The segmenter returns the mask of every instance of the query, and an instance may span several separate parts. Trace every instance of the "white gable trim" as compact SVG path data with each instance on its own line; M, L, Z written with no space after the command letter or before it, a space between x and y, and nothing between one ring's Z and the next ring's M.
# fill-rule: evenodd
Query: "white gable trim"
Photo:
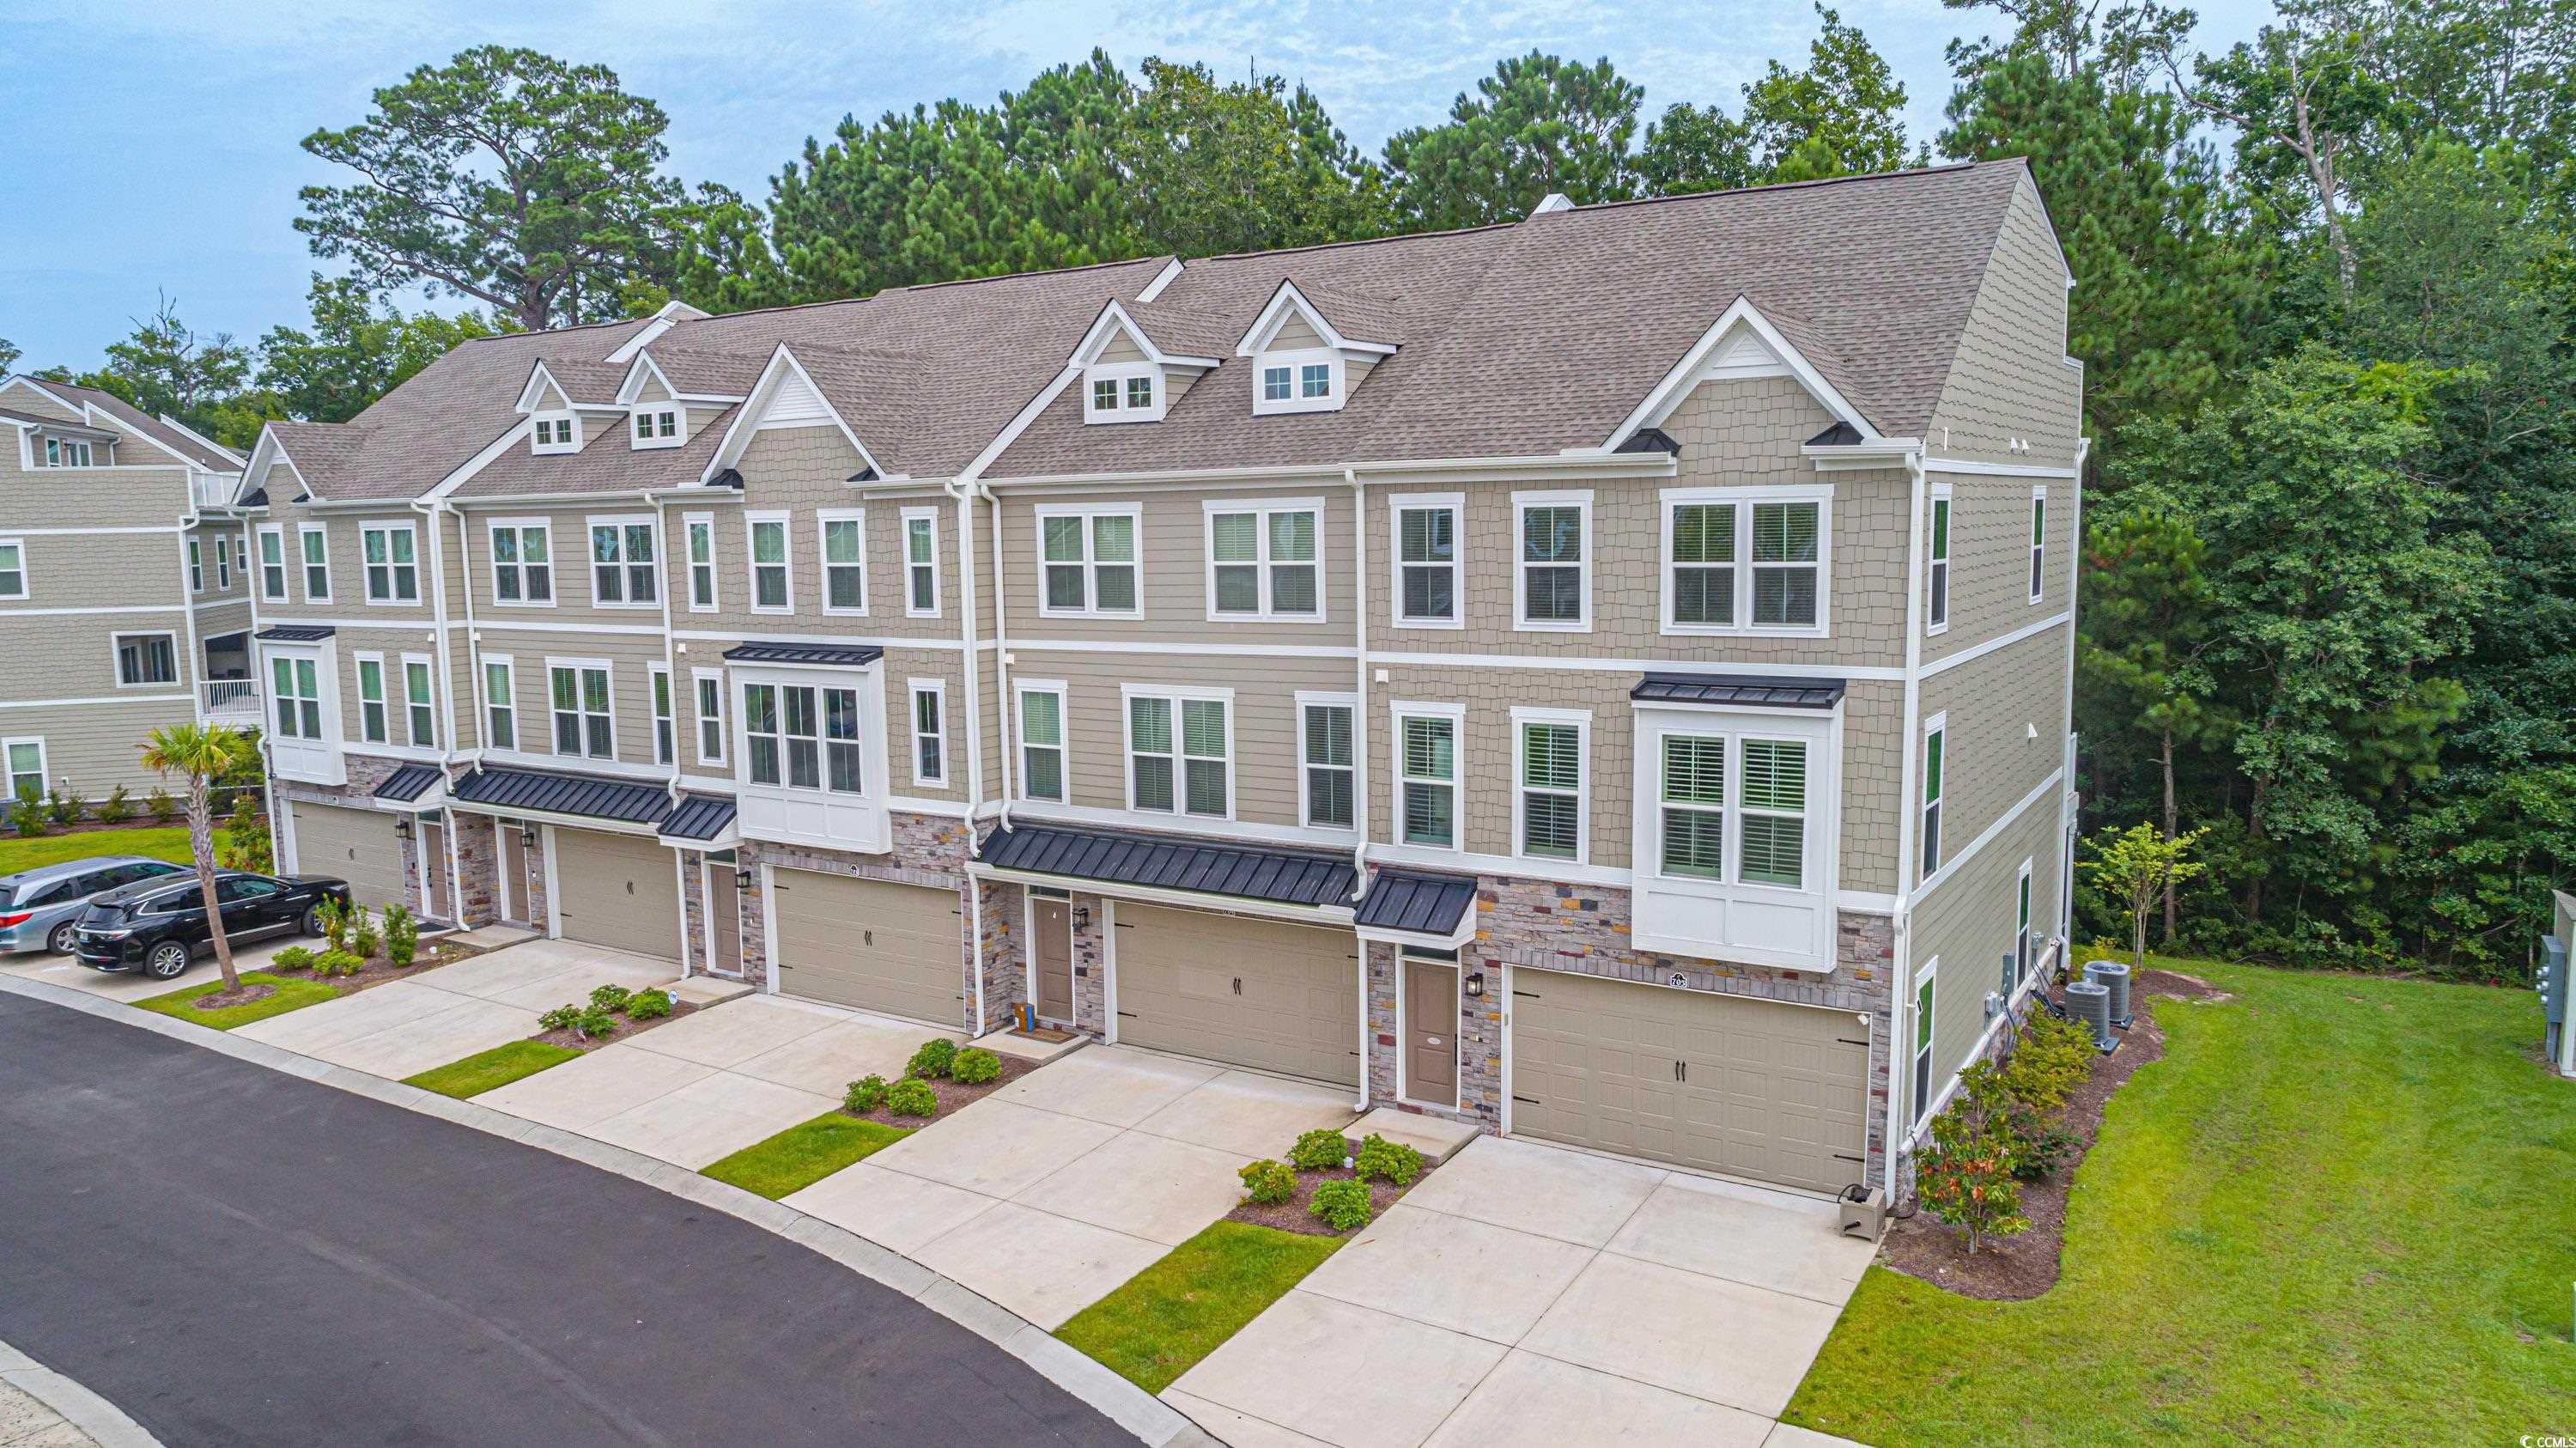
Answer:
M1149 303L1157 299L1168 286L1182 275L1185 264L1176 257L1167 261L1165 267L1139 292L1137 300L1141 303Z
M160 423L173 429L239 465L246 461L241 454L199 433L168 414L161 414L156 418Z
M869 468L875 469L884 480L896 480L906 476L887 472L782 341L776 348L701 476L702 486L736 465L758 431L770 423L769 415L782 391L799 388L821 409L823 419L836 428Z
M1159 367L1214 370L1221 359L1184 356L1165 352L1145 332L1118 301L1111 299L1106 305L1073 353L1073 365L1086 368L1094 364L1113 336L1122 331L1133 340L1150 362Z
M543 361L539 360L532 365L531 372L514 404L514 411L524 415L540 410L554 411L571 409L574 405L569 392L552 375ZM557 405L549 407L540 407L547 389L551 389Z
M252 488L266 486L264 479L267 470L279 462L284 464L305 496L320 502L322 496L310 486L278 437L273 427L264 425L242 474L243 486L236 494L237 498ZM296 501L291 498L280 499L272 495L271 505Z
M1739 296L1607 438L1601 449L1614 450L1640 429L1661 424L1705 377L1709 366L1719 355L1718 346L1740 328L1747 330L1782 368L1816 398L1826 410L1863 433L1864 445L1887 442L1872 422L1818 373L1810 361L1746 298Z
M675 400L680 397L679 390L651 357L649 352L638 351L615 395L616 403L631 406L639 400L647 376L660 383L665 393Z
M25 375L9 377L5 384L0 384L0 392L12 387L25 387L79 418L86 419L89 410L83 405L77 404L50 391L36 379Z
M1235 356L1251 358L1266 350L1291 311L1303 316L1327 347L1340 351L1369 353L1382 356L1394 354L1398 348L1389 344L1358 341L1347 338L1331 325L1319 309L1296 288L1293 281L1283 280L1262 312L1238 341Z
M647 326L603 359L614 364L627 362L681 321L705 320L709 314L684 302L674 300L666 303L654 313Z
M433 503L441 501L495 460L531 434L533 430L533 418L523 418L420 496L420 501Z
M107 409L86 404L82 409L84 416L97 426L119 435L137 440L194 469L212 472L203 462L165 443Z

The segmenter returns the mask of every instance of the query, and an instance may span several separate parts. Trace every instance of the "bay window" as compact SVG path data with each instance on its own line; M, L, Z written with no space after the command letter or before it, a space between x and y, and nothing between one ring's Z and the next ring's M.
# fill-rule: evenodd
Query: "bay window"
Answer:
M1833 963L1835 809L1839 770L1833 714L1825 710L1757 711L1740 707L1640 702L1636 707L1633 932L1638 949L1799 969L1828 970Z

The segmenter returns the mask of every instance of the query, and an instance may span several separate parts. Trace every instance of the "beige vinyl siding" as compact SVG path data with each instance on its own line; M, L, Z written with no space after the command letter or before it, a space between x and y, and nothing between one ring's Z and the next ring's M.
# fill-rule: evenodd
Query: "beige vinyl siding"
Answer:
M1326 345L1320 335L1309 325L1304 316L1292 307L1275 333L1266 350L1283 351L1320 348Z
M1341 482L1286 482L1225 490L1031 495L1015 492L1004 498L1005 593L1009 631L1012 639L1119 640L1183 644L1213 640L1262 646L1352 647L1355 636L1353 621L1351 489ZM1208 503L1251 512L1261 503L1312 499L1323 503L1317 534L1323 616L1321 622L1210 620ZM1040 612L1042 547L1039 519L1041 509L1078 508L1111 511L1132 506L1141 509L1138 548L1142 618L1047 617ZM1382 587L1373 571L1371 588Z
M664 661L659 635L621 635L486 631L482 655L506 653L512 657L519 753L539 756L554 754L549 662L602 661L608 663L615 732L615 764L651 766L655 764L650 669ZM675 727L685 731L691 724L676 686L687 675L685 661L675 677ZM562 767L577 770L599 762L586 755L560 755Z
M2019 181L1925 439L1936 455L2006 463L2068 465L2073 458L2080 421L2082 373L2066 362L2066 274L2034 183L2026 174ZM2012 453L2008 441L2017 437L2034 444L2028 453Z
M118 467L20 469L18 436L13 428L0 441L0 533L27 528L115 528L159 526L175 530L193 507L185 467L146 443L122 434L117 445ZM22 388L0 394L0 407L17 411L29 396Z
M340 628L332 640L338 661L342 740L350 746L364 748L377 744L364 738L357 661L360 653L383 655L387 712L385 745L399 748L411 744L404 713L405 701L402 656L408 653L430 659L435 692L438 654L426 628ZM433 697L434 710L445 711L447 700ZM446 729L446 715L439 713L439 728ZM255 659L254 673L262 667ZM263 700L267 694L264 674Z
M664 509L672 626L677 630L727 630L749 638L832 637L950 639L960 638L955 504L936 489L864 491L844 482L866 464L836 429L827 426L768 430L756 434L739 465L747 484L739 498L717 489L706 500L687 496L667 500ZM823 612L822 541L817 514L825 510L858 510L863 520L867 614ZM746 513L787 512L792 615L752 611ZM938 617L918 618L907 615L902 545L903 511L924 506L938 507L941 611ZM696 511L713 514L719 611L694 613L689 606L683 515ZM978 566L989 564L989 539L978 535Z
M1147 356L1124 329L1116 329L1094 361L1101 364L1115 364L1147 361Z
M477 627L499 627L514 622L535 622L551 626L596 625L610 631L641 628L659 631L662 616L659 599L644 607L597 607L591 561L590 518L653 521L657 510L634 498L602 498L575 507L478 504L466 512L469 561L460 575L451 547L449 608L451 617L461 619L465 610L459 584L470 586ZM542 524L548 531L552 605L501 604L495 597L492 536L493 524L504 519L517 523ZM657 539L655 587L668 587L672 574L666 559L677 543L669 530L677 526L674 518Z
M1348 661L1265 657L1162 655L1104 655L1022 651L1011 673L1013 693L1029 680L1059 680L1067 686L1066 717L1069 764L1069 805L1122 811L1127 805L1126 707L1122 684L1232 689L1233 810L1236 821L1277 826L1298 825L1296 692L1350 692L1353 679ZM1179 830L1222 823L1196 816L1155 812L1152 818ZM1014 760L1014 788L1023 787ZM1016 719L1011 740L1017 745Z
M0 615L0 659L44 661L41 668L12 668L0 694L0 703L35 698L78 699L126 695L147 696L190 692L200 675L200 661L191 648L184 608L155 609L150 612L63 616ZM168 634L177 673L172 683L118 686L113 639L120 634Z
M78 616L32 614L33 610L170 605L171 627L177 627L178 606L186 602L183 542L176 531L154 533L46 534L22 537L27 598L0 602L0 617L46 617L58 631L68 626L86 629L91 621ZM0 537L19 536L16 530L55 526L15 512L15 489L0 496Z
M961 651L906 648L888 648L883 663L887 720L886 733L891 794L962 802L967 796L968 745L967 738L969 700L965 690ZM942 744L946 783L940 787L915 784L911 681L915 679L944 681Z
M2057 795L2052 792L1997 836L1916 906L1910 936L1910 953L1916 969L1938 958L1932 1084L1934 1094L1965 1061L1988 1025L1983 1006L1986 995L2000 988L2002 956L2012 948L2016 923L2018 872L2025 858L2032 862L2032 927L2034 960L2041 958L2061 916L2059 892L2063 870ZM1900 1052L1899 1070L1911 1072L1911 1051ZM1903 1039L1911 1046L1910 1025Z
M246 633L252 630L253 620L251 608L247 601L234 601L197 609L195 613L198 644L201 659L205 642L210 639L237 633Z
M2066 722L2064 711L2066 637L2062 629L2050 629L1924 680L1921 693L1921 718L1946 714L1942 832L1945 858L1953 858L2062 764Z
M1925 638L1922 659L1928 664L2062 613L2067 609L2074 559L2075 480L1934 473L1930 479L1952 489L1948 628ZM2031 604L2028 585L2033 486L2047 488L2042 601ZM1931 510L1926 504L1926 536L1928 549Z
M67 705L40 704L0 709L0 736L9 739L42 738L49 787L68 784L93 806L121 782L138 804L157 783L183 795L184 783L165 779L140 766L138 747L154 728L193 719L193 706L186 699L157 701L167 691L142 690L143 699L101 704Z
M258 607L264 624L313 619L383 619L387 625L424 625L431 619L434 599L432 545L428 519L398 504L362 512L322 511L284 501L273 488L267 522L281 527L290 563L290 588L286 601L262 600ZM367 604L361 534L364 525L409 523L414 529L418 598L413 604ZM330 595L326 603L308 602L302 560L301 528L315 523L325 526ZM451 594L450 613L461 620L463 604ZM291 478L277 477L284 487L294 486Z
M189 594L191 600L201 605L229 601L246 601L249 596L253 559L250 549L256 544L247 526L226 521L201 523L183 535L198 542L202 559L204 591ZM229 583L225 582L217 567L215 548L218 537L227 540L231 563ZM184 566L184 540L180 549Z
M81 413L56 401L54 393L37 383L27 382L0 388L0 408L33 416L58 419L68 422L81 423Z

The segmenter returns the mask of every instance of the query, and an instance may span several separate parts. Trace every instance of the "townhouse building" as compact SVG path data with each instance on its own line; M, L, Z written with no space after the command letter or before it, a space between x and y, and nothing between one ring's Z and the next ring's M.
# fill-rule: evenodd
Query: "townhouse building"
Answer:
M2006 162L1609 206L1544 205L1514 225L1254 255L1136 262L888 291L866 300L712 317L676 304L645 320L468 342L347 425L273 424L243 474L280 859L464 925L506 920L818 1000L976 1031L1028 1017L1103 1038L1348 1086L1357 1101L1817 1191L1888 1181L1954 1077L2064 949L2072 810L2069 719L2082 372L2065 353L2067 268L2026 166Z
M246 536L234 512L245 459L167 417L151 416L104 391L24 376L0 379L0 422L13 436L0 446L0 658L0 742L10 797L60 790L94 806L120 785L139 798L161 781L139 764L138 747L154 727L194 718L238 726L257 723L259 702L252 684Z

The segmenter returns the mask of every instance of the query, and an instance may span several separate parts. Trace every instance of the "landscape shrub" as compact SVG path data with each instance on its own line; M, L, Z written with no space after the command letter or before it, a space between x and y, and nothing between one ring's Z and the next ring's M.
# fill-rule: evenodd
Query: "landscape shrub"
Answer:
M1340 1167L1349 1155L1346 1139L1338 1129L1320 1128L1302 1133L1290 1151L1289 1160L1296 1167L1308 1170L1327 1170Z
M255 811L253 794L246 792L238 796L217 843L218 862L225 867L272 874L274 866L272 844L266 821Z
M997 1054L987 1049L970 1047L957 1051L951 1060L950 1072L951 1078L962 1084L984 1084L997 1080L1001 1070L1001 1061Z
M2019 1134L2014 1127L2014 1105L1990 1063L1978 1062L1963 1071L1951 1103L1931 1121L1932 1145L1917 1163L1917 1191L1920 1204L1938 1220L1967 1230L1969 1254L1974 1255L1983 1237L2018 1235L2031 1225L2020 1213L2019 1187L2013 1172L2019 1155Z
M30 837L44 835L50 827L42 794L31 788L18 796L8 809L8 822L17 835Z
M1238 1174L1244 1184L1248 1200L1256 1204L1273 1205L1288 1202L1295 1194L1296 1180L1293 1168L1286 1163L1273 1159L1260 1159L1240 1167Z
M417 956L419 929L418 920L402 905L388 905L384 913L384 952L389 962L396 967L406 968L412 965Z
M371 958L381 952L383 939L374 920L360 911L355 914L350 926L348 950L362 959ZM400 907L386 906L388 910Z
M270 969L280 971L295 971L308 969L314 964L315 954L311 949L301 946L291 946L280 950L273 956L269 964Z
M2076 1138L2054 1117L2018 1121L2015 1129L2013 1177L2020 1182L2035 1182L2050 1176L2067 1163L2077 1146Z
M933 1078L950 1075L958 1049L957 1044L952 1040L942 1037L926 1041L912 1057L906 1068L906 1076L916 1078Z
M873 1112L886 1106L889 1095L889 1086L881 1075L871 1074L848 1084L844 1104L851 1111L863 1113Z
M590 1006L580 1009L575 1028L579 1035L589 1039L603 1039L612 1034L618 1027L619 1023L614 1013L597 1006Z
M2024 1026L2001 1072L2003 1086L2016 1102L2040 1112L2052 1112L2062 1107L2072 1092L2086 1080L2098 1055L2087 1028L2074 1020L2057 1018L2041 1011Z
M350 952L335 949L326 951L313 958L311 967L315 978L354 975L364 966L364 959Z
M45 807L48 818L54 825L67 827L77 823L82 819L85 808L85 800L77 791L67 792L57 787L49 796Z
M633 994L629 989L615 984L602 984L590 993L589 1002L592 1006L611 1011L625 1011L630 1004Z
M332 949L345 949L349 946L352 909L333 899L324 899L316 909L326 945Z
M577 1030L585 1008L580 1003L568 1003L544 1012L540 1016L540 1028L547 1031Z
M96 809L96 818L103 823L113 825L124 823L133 814L134 808L127 787L118 783Z
M146 798L145 809L155 823L166 824L177 815L179 807L178 800L164 787L155 785Z
M888 1092L887 1107L895 1116L930 1117L936 1113L938 1106L937 1095L925 1079L908 1077L892 1085Z
M657 988L652 988L630 994L625 1005L625 1012L631 1020L647 1020L671 1015L673 1008L672 998L664 991Z
M1419 1174L1424 1160L1420 1151L1408 1145L1388 1141L1373 1132L1364 1138L1355 1158L1356 1172L1361 1179L1382 1178L1399 1187L1409 1187Z
M1339 1231L1350 1231L1366 1224L1372 1215L1369 1191L1365 1184L1355 1179L1337 1179L1318 1185L1308 1203L1308 1213Z

